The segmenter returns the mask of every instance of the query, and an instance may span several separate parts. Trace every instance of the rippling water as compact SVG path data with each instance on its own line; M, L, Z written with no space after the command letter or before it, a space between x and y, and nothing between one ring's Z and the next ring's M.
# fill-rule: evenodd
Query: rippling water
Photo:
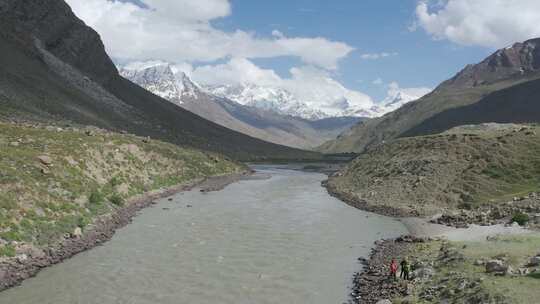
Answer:
M367 256L375 239L399 235L406 230L398 221L357 210L329 196L320 185L325 175L264 167L259 167L260 171L271 174L271 179L243 181L229 186L222 191L203 194L195 190L174 196L173 201L161 200L157 206L145 210L128 226L118 231L112 240L104 245L78 255L63 263L44 270L35 278L25 281L22 286L0 293L0 303L34 304L39 303L63 304L84 303L122 304L155 303L171 304L188 303L341 303L346 300L353 272L360 270L356 259L360 256Z

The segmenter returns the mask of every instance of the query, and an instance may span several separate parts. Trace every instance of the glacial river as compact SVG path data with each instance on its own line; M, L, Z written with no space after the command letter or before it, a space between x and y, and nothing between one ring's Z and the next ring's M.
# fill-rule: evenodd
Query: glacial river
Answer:
M0 293L0 303L27 304L130 304L281 303L342 303L347 301L353 273L361 269L356 258L368 255L375 240L386 237L393 237L405 232L403 225L393 219L357 210L328 195L320 184L325 178L323 174L302 172L272 167L258 166L258 174L271 175L269 179L246 180L233 184L218 192L204 193L195 190L173 196L171 201L163 199L156 205L141 212L130 225L118 231L111 241L44 270L18 287Z

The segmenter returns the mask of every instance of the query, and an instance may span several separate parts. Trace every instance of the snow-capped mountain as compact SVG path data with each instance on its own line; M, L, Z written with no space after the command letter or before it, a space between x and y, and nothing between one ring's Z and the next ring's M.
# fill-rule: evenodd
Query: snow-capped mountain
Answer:
M134 63L118 68L122 76L157 95L199 116L228 128L266 141L298 148L313 148L336 136L356 123L360 119L349 117L332 119L321 121L307 121L299 117L304 116L315 120L320 114L313 112L309 112L308 107L294 100L293 96L284 90L275 90L253 87L248 91L238 90L234 96L241 96L246 102L242 104L220 96L225 96L233 93L228 91L217 96L203 89L175 66L162 62L151 62L149 63ZM297 113L293 116L279 114L281 113ZM242 95L249 92L256 96ZM267 100L280 102L272 103Z
M191 80L185 73L178 71L175 73L173 67L166 63L157 62L154 64L145 64L147 65L132 64L118 69L122 76L130 80L151 92L159 96L177 104L183 104L188 99L196 99L203 93L200 87Z
M397 87L391 87L386 98L381 102L370 107L358 106L354 106L344 97L336 107L343 110L328 112L308 106L308 102L298 100L292 93L284 89L280 88L264 86L258 86L254 84L239 85L205 86L202 87L209 93L220 97L227 98L241 104L274 111L284 115L299 117L310 120L316 120L333 117L367 117L369 118L378 117L395 110L409 102L418 99L430 91L427 89L401 89Z
M281 115L297 117L313 121L335 117L378 117L397 109L406 103L417 99L428 93L428 89L401 89L395 84L391 84L386 98L381 102L368 107L361 105L355 105L345 97L333 103L331 109L316 108L308 101L301 100L288 90L279 87L263 86L252 84L201 86L192 81L186 74L179 71L174 65L156 60L155 62L133 63L119 68L120 74L153 93L170 101L189 109L193 111L193 105L185 106L186 101L192 103L197 100L206 99L225 98L241 105L274 112Z
M316 120L329 117L324 112L311 108L305 103L298 100L293 94L286 90L281 88L264 86L259 86L252 84L247 84L243 85L233 85L211 86L204 87L209 93L220 97L229 99L243 105L255 107L261 109L273 111L283 115L298 117L310 120Z
M427 88L422 88L402 89L398 87L395 84L391 84L386 98L382 100L379 104L376 104L369 108L365 109L360 109L346 112L347 116L366 117L379 117L394 111L398 109L409 102L414 101L420 98L429 93L432 90Z

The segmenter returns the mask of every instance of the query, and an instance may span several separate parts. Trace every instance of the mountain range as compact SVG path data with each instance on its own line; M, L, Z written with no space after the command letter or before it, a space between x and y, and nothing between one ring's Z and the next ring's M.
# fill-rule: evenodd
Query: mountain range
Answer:
M439 133L460 125L495 122L500 123L532 123L540 121L540 58L540 38L536 38L498 50L478 64L468 65L453 77L442 83L432 92L423 97L381 117L361 122L342 134L337 138L322 145L319 150L325 152L361 152L372 146L397 138Z
M369 108L347 107L342 111L337 113L328 113L309 105L308 101L301 101L292 93L280 87L262 86L250 83L233 85L199 85L183 72L178 70L174 64L160 61L151 62L135 62L118 68L121 75L153 93L202 117L231 129L271 142L299 148L313 148L335 138L355 124L367 118L380 116L396 109L413 100L417 99L428 92L425 90L407 91L396 88L391 89L386 99L380 103ZM324 119L324 123L316 122Z
M203 150L223 153L235 159L248 160L289 159L309 159L320 158L319 154L274 144L231 130L203 118L143 89L139 86L120 76L114 64L107 54L99 35L74 15L70 7L63 0L0 0L0 119L12 121L36 121L53 123L92 125L107 129L126 132L158 139L180 145L187 145Z
M326 117L321 113L310 111L308 107L297 102L291 94L284 90L251 86L237 87L238 91L234 91L232 87L205 87L195 83L184 73L175 69L174 65L162 62L151 63L132 63L119 69L121 75L153 93L168 100L174 104L209 120L233 130L267 141L283 145L300 148L314 148L335 137L362 119L357 117Z

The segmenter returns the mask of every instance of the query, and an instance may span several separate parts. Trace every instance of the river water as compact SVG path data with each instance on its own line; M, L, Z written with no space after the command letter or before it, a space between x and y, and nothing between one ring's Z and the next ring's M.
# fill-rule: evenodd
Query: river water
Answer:
M246 180L233 184L218 192L204 193L195 190L173 196L171 201L163 198L156 206L143 210L133 223L118 231L111 241L57 265L44 270L18 287L0 293L0 303L27 304L61 304L88 303L113 304L252 303L342 303L347 300L353 273L361 269L356 258L368 255L374 241L384 237L392 237L406 232L402 224L392 219L357 210L328 195L320 184L325 178L323 174L302 172L270 167L257 167L259 174L270 174L270 179Z

